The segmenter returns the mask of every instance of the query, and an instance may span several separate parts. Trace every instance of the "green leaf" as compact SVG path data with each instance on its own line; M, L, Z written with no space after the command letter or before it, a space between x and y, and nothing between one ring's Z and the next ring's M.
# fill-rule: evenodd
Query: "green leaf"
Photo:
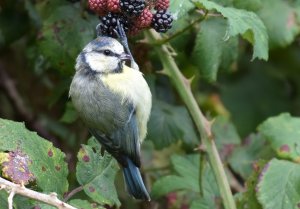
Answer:
M95 35L94 30L97 23L96 17L91 16L84 19L82 18L80 8L75 7L70 4L69 5L54 7L50 14L43 19L43 25L40 39L38 43L38 46L42 54L51 62L52 66L61 72L65 74L71 74L74 70L75 60L77 56L84 46L93 39Z
M79 209L104 209L106 208L96 205L98 204L88 202L87 200L75 199L73 200L72 200L68 203L71 205Z
M196 154L192 155L189 155L185 157L177 155L173 155L171 158L171 162L174 169L176 175L171 175L165 176L157 180L154 184L151 193L152 198L157 198L172 192L180 190L184 190L187 192L193 192L200 193L199 172L199 164L200 156ZM215 178L208 164L204 168L202 183L202 189L204 198L214 203L213 199L219 196L218 188L216 184Z
M251 134L251 135L247 137L243 144L239 147L235 148L229 159L229 163L231 167L234 171L240 175L245 179L249 177L253 170L253 164L258 160L262 159L267 160L271 159L274 155L273 151L267 143L266 139L259 134Z
M233 0L234 7L241 9L249 10L252 11L256 11L262 7L262 4L263 0Z
M199 68L202 76L210 81L215 81L217 77L217 73L220 67L228 69L237 58L238 54L238 37L232 37L226 40L224 39L226 34L227 27L224 19L215 19L208 19L202 22L200 30L197 35L196 39L196 43L193 54L194 61Z
M293 163L288 161L282 160L273 159L266 165L262 172L260 176L260 181L257 187L257 196L259 201L262 205L264 209L294 209L299 208L300 198L300 168L299 164Z
M61 196L67 191L68 187L68 183L67 179L68 171L66 162L64 160L66 155L58 149L54 147L50 142L38 136L36 133L28 131L25 127L24 124L3 119L0 119L0 151L9 151L11 154L14 153L21 158L25 160L20 165L20 174L26 177L30 173L26 172L22 173L23 169L28 167L30 169L28 171L33 174L33 175L36 180L36 184L41 188L43 192L55 192ZM8 165L9 170L13 168ZM6 163L12 163L11 161ZM6 171L9 172L10 170Z
M239 145L241 140L234 125L227 118L222 116L219 116L215 118L215 119L212 126L212 133L214 134L217 147L220 152L221 156L224 158L231 154L232 150L233 150L234 146Z
M180 175L171 175L163 177L155 182L152 189L151 194L152 198L157 198L161 196L165 195L171 192L186 189L186 190L190 190L196 192L200 192L199 183L199 168L198 170L199 162L199 158L201 158L197 155L193 155L190 159L182 157L183 156L173 155L171 158L171 162L175 171Z
M229 7L223 7L213 2L206 0L192 0L197 3L199 8L203 7L209 10L215 10L221 13L228 20L227 33L225 37L225 40L232 36L237 36L235 35L242 34L243 38L250 42L254 47L252 59L257 58L267 60L268 58L268 35L265 27L263 23L260 19L255 13L244 10L237 9Z
M8 208L8 204L7 200L8 196L7 192L3 190L0 190L0 209L6 209Z
M190 209L209 209L216 208L211 200L206 199L202 198L197 200L196 200L192 202Z
M188 11L194 8L195 7L194 4L189 1L176 0L172 0L171 2L170 0L170 5L169 10L175 20L179 19L186 16Z
M263 21L267 29L269 36L269 42L270 48L281 47L287 46L294 41L296 36L299 34L300 30L300 25L299 27L300 22L297 18L295 6L287 1L279 0L263 0L262 3L263 3L262 8L258 12L258 14Z
M285 113L278 116L269 118L258 127L259 132L269 141L272 147L278 155L279 157L292 160L296 162L300 163L300 129L299 131L300 123L300 118L296 117L292 117L289 113Z
M153 102L153 106L148 126L148 132L147 139L151 140L154 144L157 149L161 149L166 147L179 140L183 140L183 142L191 147L196 146L198 142L193 123L188 112L185 107L177 106L172 106L167 103L160 101L156 100Z
M106 204L111 206L115 205L120 206L120 202L119 202L114 181L117 172L119 168L115 160L111 156L111 155L105 152L104 156L101 156L100 149L100 144L93 138L91 138L88 143L88 145L83 145L79 152L77 156L79 161L76 168L76 173L77 179L80 185L84 186L84 190L87 195L95 201L101 204Z

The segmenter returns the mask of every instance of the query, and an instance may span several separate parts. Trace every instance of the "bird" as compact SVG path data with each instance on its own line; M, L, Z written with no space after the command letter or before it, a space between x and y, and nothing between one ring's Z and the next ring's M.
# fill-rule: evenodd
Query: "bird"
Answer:
M105 36L99 36L84 47L77 57L75 67L76 71L71 83L69 93L72 102L80 117L88 128L90 133L99 141L103 149L112 155L118 162L123 171L125 181L127 190L135 199L150 201L150 196L145 186L139 169L141 166L141 144L145 138L147 133L147 125L150 115L152 103L152 98L150 89L142 73L135 67L126 66L126 60L133 60L131 53L125 52L124 47L116 38ZM136 66L136 62L132 62L132 66Z

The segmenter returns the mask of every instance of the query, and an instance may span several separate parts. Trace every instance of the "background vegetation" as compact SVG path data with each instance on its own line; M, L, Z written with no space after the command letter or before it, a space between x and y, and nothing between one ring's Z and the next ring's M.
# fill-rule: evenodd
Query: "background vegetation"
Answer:
M300 209L300 130L300 64L300 0L171 0L171 11L175 18L173 29L161 37L150 31L130 38L130 47L151 88L154 101L146 140L143 145L143 163L142 172L153 199L151 203L138 202L128 198L117 163L108 155L100 156L100 145L89 134L85 126L79 119L68 98L68 91L74 70L75 58L84 46L95 37L95 28L99 19L87 10L85 1L39 0L1 0L0 5L0 119L0 152L0 174L11 181L25 184L28 188L45 193L56 192L59 198L79 208L129 208L208 209L231 208L220 197L231 198L231 194L223 190L216 180L217 173L209 147L199 139L210 136L199 130L199 125L189 105L192 97L186 97L186 91L190 88L201 110L209 121L213 121L211 129L236 205L240 209ZM17 195L14 199L14 208L54 208ZM0 209L7 208L7 192L0 190ZM191 84L180 74L174 74L176 66L174 60L185 78L194 78ZM207 124L201 123L200 127L205 128ZM181 89L180 82L185 83Z

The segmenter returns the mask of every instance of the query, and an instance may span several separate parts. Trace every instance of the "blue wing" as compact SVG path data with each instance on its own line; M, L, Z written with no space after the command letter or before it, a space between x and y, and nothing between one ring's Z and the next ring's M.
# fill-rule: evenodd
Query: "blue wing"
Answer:
M128 105L128 119L126 123L122 127L118 127L114 132L109 135L105 134L100 131L96 129L90 129L91 134L94 135L97 140L103 145L104 149L114 156L122 166L127 167L127 157L132 160L133 163L139 168L141 163L140 160L140 143L138 137L138 128L136 118L136 113L135 109L132 105Z

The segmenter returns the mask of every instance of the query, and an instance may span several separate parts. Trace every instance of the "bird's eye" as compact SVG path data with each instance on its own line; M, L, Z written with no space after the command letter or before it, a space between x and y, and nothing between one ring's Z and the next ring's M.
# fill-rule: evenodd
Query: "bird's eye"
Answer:
M112 54L113 53L109 50L104 50L104 54L107 55L107 56Z

